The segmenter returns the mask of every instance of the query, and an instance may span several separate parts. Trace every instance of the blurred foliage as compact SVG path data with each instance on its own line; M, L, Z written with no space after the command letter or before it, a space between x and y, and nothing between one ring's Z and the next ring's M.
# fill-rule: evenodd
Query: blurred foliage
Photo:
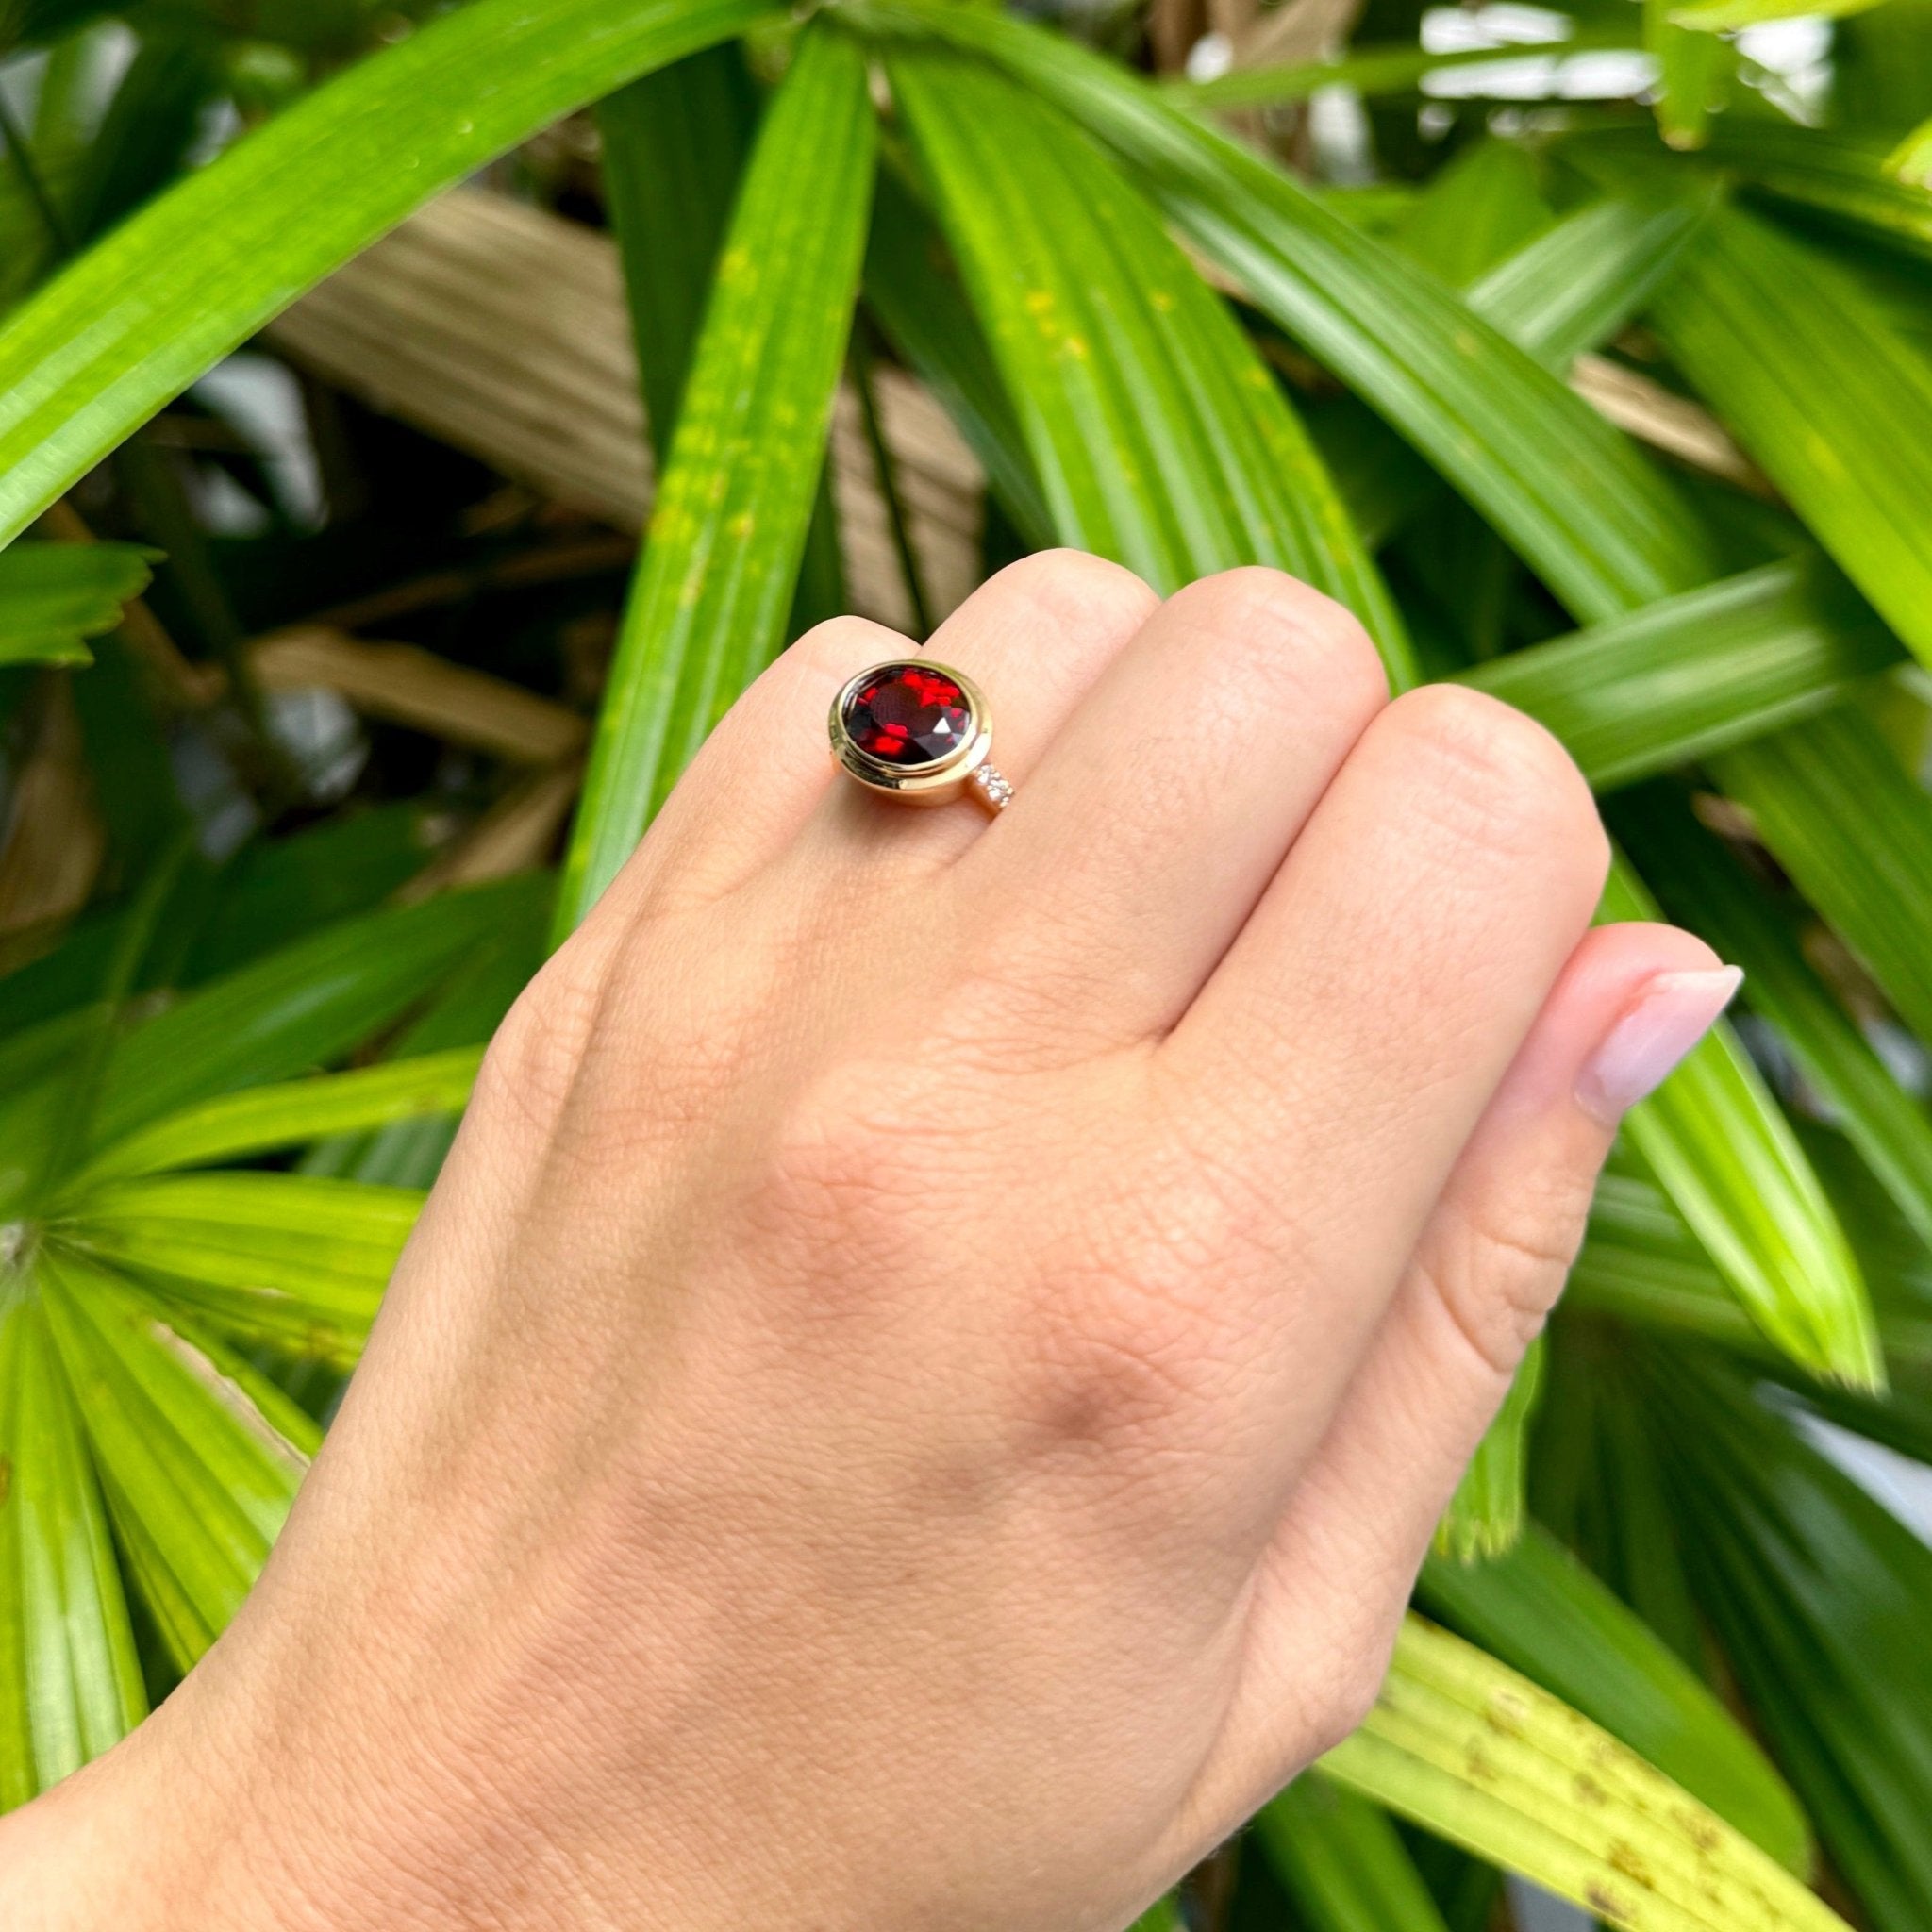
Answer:
M1398 683L1463 678L1543 718L1599 788L1622 854L1605 916L1667 909L1748 969L1739 1013L1633 1120L1603 1185L1567 1307L1458 1494L1372 1720L1145 1923L1306 1932L1481 1932L1507 1922L1501 1866L1644 1932L1932 1924L1931 1551L1847 1471L1932 1460L1932 6L1582 0L1568 8L1191 0L1014 16L959 0L830 0L808 21L750 1L0 0L0 1806L21 1803L113 1742L203 1652L250 1586L325 1428L493 1028L553 940L582 915L736 689L807 622L846 605L921 630L1006 558L1059 541L1114 555L1161 587L1247 560L1291 568L1358 611Z

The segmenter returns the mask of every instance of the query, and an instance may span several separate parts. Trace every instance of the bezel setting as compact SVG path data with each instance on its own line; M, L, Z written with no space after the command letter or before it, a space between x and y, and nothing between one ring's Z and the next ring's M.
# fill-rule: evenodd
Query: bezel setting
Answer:
M962 796L974 773L988 761L991 744L991 721L985 697L974 682L953 667L919 658L894 658L871 664L844 682L833 700L827 721L831 748L839 767L867 788L912 805L940 805ZM847 723L848 708L860 691L883 673L903 667L914 667L956 683L967 707L971 726L958 747L937 759L901 766L867 752L855 741Z

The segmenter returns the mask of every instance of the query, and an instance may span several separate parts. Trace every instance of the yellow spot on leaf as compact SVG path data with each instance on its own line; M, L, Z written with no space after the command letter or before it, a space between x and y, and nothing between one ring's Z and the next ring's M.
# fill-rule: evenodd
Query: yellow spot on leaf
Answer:
M1636 1848L1622 1840L1612 1841L1608 1854L1608 1861L1615 1869L1646 1890L1655 1890L1655 1878Z
M1593 1881L1586 1889L1587 1902L1593 1910L1615 1924L1632 1924L1629 1908L1606 1887Z

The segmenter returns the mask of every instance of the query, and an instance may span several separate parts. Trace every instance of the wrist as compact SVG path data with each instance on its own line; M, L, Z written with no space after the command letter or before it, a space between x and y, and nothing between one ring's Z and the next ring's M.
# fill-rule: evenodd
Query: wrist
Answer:
M98 1760L0 1821L0 1923L14 1932L77 1932L112 1924L121 1932L185 1932L193 1906L183 1881L198 1850L188 1807L188 1789L160 1763L161 1754L144 1727Z
M320 1890L302 1883L308 1851L275 1809L281 1783L274 1754L261 1752L258 1740L222 1737L202 1707L203 1673L199 1671L115 1748L20 1809L0 1819L0 1926L14 1932L359 1932L363 1921L319 1909Z

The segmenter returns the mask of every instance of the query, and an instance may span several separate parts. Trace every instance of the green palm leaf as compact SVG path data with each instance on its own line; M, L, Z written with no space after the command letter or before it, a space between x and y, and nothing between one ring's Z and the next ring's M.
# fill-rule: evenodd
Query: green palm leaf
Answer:
M1932 361L1898 336L1855 277L1832 259L1742 209L1714 211L1677 274L1660 289L1650 313L1679 365L1790 502L1826 550L1921 658L1932 663L1932 550L1925 541L1926 506L1932 502Z
M1418 1599L1427 1612L1569 1703L1636 1751L1790 1870L1804 1876L1810 1868L1809 1833L1794 1797L1756 1744L1712 1691L1625 1606L1545 1531L1534 1524L1507 1555L1472 1568L1431 1558L1424 1566Z
M1015 20L977 8L934 7L925 0L864 0L855 14L885 31L930 33L990 56L1082 125L1130 165L1180 231L1233 275L1263 311L1303 343L1427 456L1585 621L1607 618L1706 580L1716 573L1697 523L1662 476L1591 408L1432 277L1349 224L1279 169L1214 132L1099 57Z
M1712 34L1728 32L1751 25L1805 15L1840 17L1881 4L1883 0L1690 0L1690 4L1674 8L1668 18L1681 27Z
M355 1360L424 1200L418 1190L298 1174L244 1172L165 1176L111 1182L87 1193L50 1226L61 1247L85 1253L141 1278L236 1340L348 1366Z
M1230 109L1302 101L1329 87L1349 89L1367 98L1413 92L1429 75L1471 66L1504 71L1526 66L1546 67L1553 55L1607 48L1633 49L1633 36L1611 29L1572 26L1561 40L1530 47L1439 52L1403 43L1359 47L1341 58L1239 67L1211 80L1170 83L1174 97L1192 107Z
M1815 129L1796 129L1766 117L1746 122L1734 118L1711 143L1710 158L1747 179L1757 196L1812 215L1867 241L1932 260L1932 187L1905 178L1888 165L1885 147ZM1923 51L1906 53L1904 82L1914 65L1923 79Z
M1846 705L1817 720L1763 737L1713 761L1724 789L1749 808L1761 836L1805 893L1864 961L1919 1038L1932 1041L1932 800L1907 771L1872 721L1856 705Z
M658 461L666 459L705 304L757 117L758 100L739 47L724 43L646 75L599 103L596 119L603 142L602 172L609 215L623 262L649 436Z
M1815 558L1771 564L1471 668L1460 678L1530 713L1558 736L1594 786L1605 791L1690 761L1827 709L1862 679L1898 662L1905 655L1895 637L1837 572Z
M808 33L766 118L728 233L604 702L582 804L565 866L558 916L559 936L577 922L615 874L685 764L741 688L776 650L804 546L859 272L876 136L859 50L824 28Z
M0 1812L19 1805L107 1749L144 1716L147 1705L105 1512L72 1395L52 1344L35 1287L0 1286Z
M122 607L147 587L152 554L131 545L27 543L0 551L0 666L25 661L81 665L91 660L84 640L113 628L120 622Z
M1317 1777L1302 1777L1260 1811L1253 1828L1263 1851L1310 1932L1447 1932L1443 1918L1386 1812L1344 1787Z
M892 59L892 86L1008 390L1060 540L1119 559L1162 589L1239 562L1274 562L1351 605L1376 637L1398 684L1416 679L1395 612L1311 446L1253 349L1166 236L1155 215L1075 131L981 63L923 51Z
M363 1131L410 1119L458 1113L466 1103L482 1058L482 1047L459 1047L345 1073L250 1089L204 1102L152 1123L101 1151L73 1184L82 1191L102 1180L212 1164L217 1161L308 1144L327 1136Z
M1812 1815L1834 1862L1856 1889L1876 1932L1916 1932L1932 1920L1932 1842L1923 1827L1932 1801L1932 1657L1924 1641L1924 1604L1932 1594L1932 1551L1870 1495L1757 1405L1733 1375L1697 1371L1680 1357L1650 1364L1655 1386L1646 1412L1674 1450L1672 1494L1683 1547L1704 1606L1767 1734Z
M1656 880L1668 905L1691 918L1725 957L1745 968L1744 998L1774 1022L1805 1074L1832 1107L1846 1135L1864 1156L1921 1240L1932 1244L1932 1117L1899 1084L1869 1041L1807 962L1791 922L1682 809L1671 810L1660 797L1632 800L1618 821L1626 837L1636 832L1646 876ZM1782 802L1790 795L1782 787L1772 795Z
M166 1114L220 1092L303 1073L347 1051L425 995L502 921L548 892L549 880L531 875L342 921L197 990L124 1034L108 1060L93 1128L93 1144L103 1146Z
M1541 1337L1531 1346L1512 1380L1507 1396L1463 1474L1436 1534L1436 1549L1457 1564L1476 1565L1500 1556L1514 1546L1524 1526L1526 1492L1527 1434L1540 1395L1543 1362L1543 1342Z
M286 111L141 211L49 283L0 327L0 543L11 538L137 426L302 292L441 190L564 113L652 68L737 33L769 9L758 0L565 0L534 9L521 0L478 0L347 72Z
M241 1605L280 1527L320 1435L311 1422L266 1382L207 1340L192 1338L162 1317L131 1285L68 1251L42 1257L42 1306L77 1399L126 1567L170 1656L184 1669L202 1654Z
M1783 1352L1818 1373L1869 1388L1883 1384L1883 1360L1861 1274L1822 1186L1759 1072L1729 1028L1719 1027L1704 1038L1659 1090L1626 1114L1623 1132L1672 1197L1756 1324ZM1655 919L1659 909L1625 864L1612 870L1601 915L1613 920Z
M1842 1921L1791 1874L1626 1747L1516 1673L1446 1633L1410 1618L1378 1703L1360 1732L1318 1763L1323 1774L1485 1857L1524 1874L1616 1926L1647 1932L1843 1932Z
M1653 202L1612 196L1590 204L1489 266L1466 287L1470 306L1553 373L1562 374L1578 355L1612 338L1674 274L1686 249L1691 246L1711 204L1687 194L1675 200Z
M1907 134L1887 157L1884 164L1886 173L1909 189L1924 191L1932 190L1932 120L1926 120ZM1928 219L1932 219L1932 211L1928 211Z
M865 267L865 299L904 359L937 396L986 471L990 488L1024 540L1035 549L1052 546L1054 526L1033 463L989 346L930 217L889 167L880 175Z

